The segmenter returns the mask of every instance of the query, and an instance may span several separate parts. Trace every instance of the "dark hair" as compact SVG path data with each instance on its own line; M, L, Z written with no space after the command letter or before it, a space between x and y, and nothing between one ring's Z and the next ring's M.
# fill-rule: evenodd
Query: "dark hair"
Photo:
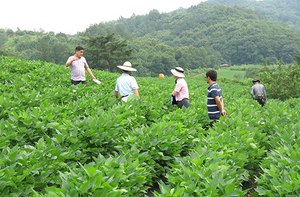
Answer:
M206 72L206 77L208 77L209 76L212 81L216 81L217 79L217 72L214 70L210 70Z
M131 72L130 71L122 70L122 72L127 73Z
M75 50L77 51L84 50L84 48L80 46L77 46Z

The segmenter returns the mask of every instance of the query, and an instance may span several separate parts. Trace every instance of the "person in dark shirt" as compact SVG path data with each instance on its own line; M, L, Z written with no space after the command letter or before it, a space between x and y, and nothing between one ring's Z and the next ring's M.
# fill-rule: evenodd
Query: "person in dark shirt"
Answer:
M210 86L208 87L207 102L208 115L211 121L210 124L211 128L213 124L213 123L217 121L222 116L227 116L224 107L224 102L222 96L222 91L220 87L216 82L217 78L217 72L214 70L211 70L207 71L205 79L206 79L206 81Z

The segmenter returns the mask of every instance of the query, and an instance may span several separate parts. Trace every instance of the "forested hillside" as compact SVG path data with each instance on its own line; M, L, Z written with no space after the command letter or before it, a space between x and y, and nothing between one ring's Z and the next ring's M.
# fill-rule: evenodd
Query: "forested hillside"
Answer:
M276 21L278 21L286 23L293 27L300 28L300 1L298 0L259 0L261 1L253 0L208 0L203 3L210 6L215 5L220 5L220 4L228 6L239 5L248 8L250 8L257 11L263 15Z
M266 60L269 63L274 63L278 60L282 59L285 63L290 63L293 61L292 57L300 48L300 33L299 31L281 23L275 22L250 9L247 9L240 6L227 7L222 5L218 6L207 6L203 4L199 4L188 9L186 13L178 13L174 12L170 14L164 13L160 13L155 10L144 16L133 16L128 19L121 19L112 23L100 24L92 26L83 33L83 36L96 35L102 28L122 28L127 32L132 34L135 43L139 37L144 39L142 40L156 39L174 49L177 63L184 66L189 66L184 64L189 61L190 57L181 57L180 52L176 53L176 49L183 47L189 47L194 48L190 51L202 49L201 56L205 57L202 62L206 62L202 65L206 66L218 65L218 63L228 63L233 65L250 64L260 64ZM191 68L200 66L192 62ZM147 49L142 49L137 47L139 51L146 51Z
M249 64L260 64L266 61L269 65L281 60L285 63L292 63L294 55L300 52L300 31L285 24L271 20L256 11L239 6L228 7L223 5L209 6L202 3L187 9L184 13L175 11L170 13L160 13L155 9L144 15L134 15L128 19L122 18L116 21L91 25L85 31L71 37L63 33L28 32L19 30L16 32L0 29L0 54L9 55L15 54L19 58L45 61L64 65L69 55L74 54L74 48L78 45L87 46L83 38L95 37L100 35L104 36L113 33L117 40L122 41L126 40L127 48L132 49L131 60L138 68L137 76L156 76L160 73L170 75L170 69L179 66L189 71L210 68L217 68L222 64L236 65ZM98 65L91 65L95 69L102 68Z

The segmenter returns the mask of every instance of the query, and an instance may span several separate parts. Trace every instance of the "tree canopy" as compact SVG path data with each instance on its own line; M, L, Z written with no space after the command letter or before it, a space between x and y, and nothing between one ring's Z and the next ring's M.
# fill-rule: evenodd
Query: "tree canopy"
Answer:
M216 5L220 5L232 6L237 5L241 6L255 10L260 13L264 16L273 19L273 20L283 22L293 27L299 28L300 30L300 1L298 0L265 0L261 1L253 0L208 0L203 3L210 6Z
M19 29L15 32L9 29L5 30L0 29L0 49L14 53L18 57L31 60L42 60L64 65L69 55L73 55L75 46L80 45L87 49L85 55L92 68L109 70L114 72L114 68L125 61L132 60L133 65L138 65L136 76L156 76L162 72L167 76L170 69L179 66L189 70L193 70L217 67L222 64L236 65L251 64L260 64L265 61L269 64L276 64L279 59L288 64L294 62L293 56L300 51L300 30L283 23L274 21L255 11L235 4L246 2L251 5L255 2L250 0L242 1L234 0L232 6L218 5L222 2L230 2L225 0L210 0L205 3L212 3L208 6L203 3L191 7L168 13L160 13L155 9L144 15L133 15L129 18L120 18L119 20L96 24L92 25L84 31L72 36L63 33L23 31ZM285 0L280 4L284 5L290 3L295 6L294 0L289 1ZM113 39L104 44L109 37ZM266 4L272 0L265 0ZM116 54L111 53L116 49Z
M129 61L132 59L131 54L132 49L124 49L127 45L126 40L118 41L116 39L113 34L109 34L105 36L98 36L94 37L82 38L87 44L87 46L85 50L85 55L88 60L88 61L91 66L90 67L95 69L102 70L107 70L111 72L115 72L120 70L118 69L117 69L116 65L122 65L125 61Z

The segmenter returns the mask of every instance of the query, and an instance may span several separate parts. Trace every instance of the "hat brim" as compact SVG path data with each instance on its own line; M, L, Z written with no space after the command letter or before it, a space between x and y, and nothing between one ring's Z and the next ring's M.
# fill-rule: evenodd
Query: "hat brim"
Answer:
M129 71L137 71L135 68L123 66L119 65L120 66L116 66L122 70Z
M184 74L179 72L174 69L171 69L171 71L174 76L181 77L185 77L185 75Z

